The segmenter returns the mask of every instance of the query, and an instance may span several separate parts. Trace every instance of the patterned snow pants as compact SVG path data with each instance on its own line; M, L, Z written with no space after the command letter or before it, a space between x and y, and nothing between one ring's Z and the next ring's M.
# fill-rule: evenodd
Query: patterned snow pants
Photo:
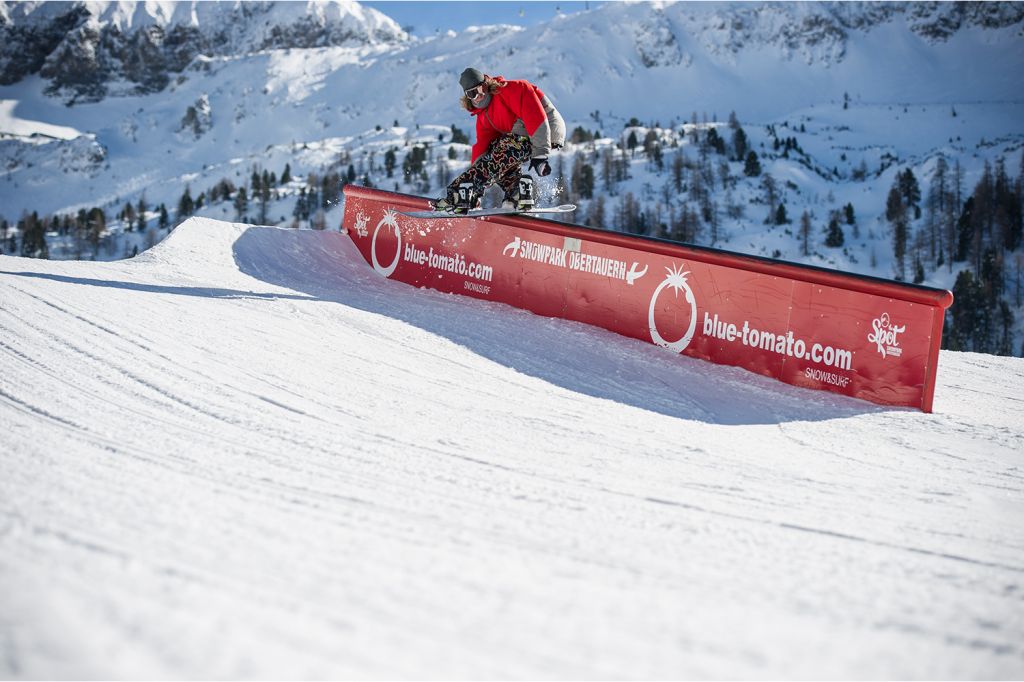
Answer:
M494 141L485 153L480 156L465 172L460 175L449 185L447 190L449 200L456 196L459 185L463 183L471 183L478 197L482 197L486 189L493 184L498 184L505 192L507 196L514 194L517 190L518 179L521 173L522 164L530 160L531 145L529 137L507 134Z

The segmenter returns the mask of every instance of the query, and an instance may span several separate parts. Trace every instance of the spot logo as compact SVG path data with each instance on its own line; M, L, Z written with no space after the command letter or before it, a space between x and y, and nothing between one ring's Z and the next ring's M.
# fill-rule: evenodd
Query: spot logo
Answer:
M882 313L880 317L872 321L872 332L868 334L867 340L876 344L878 351L883 358L890 357L901 357L902 349L899 344L898 336L906 331L906 325L899 326L892 322L888 313Z

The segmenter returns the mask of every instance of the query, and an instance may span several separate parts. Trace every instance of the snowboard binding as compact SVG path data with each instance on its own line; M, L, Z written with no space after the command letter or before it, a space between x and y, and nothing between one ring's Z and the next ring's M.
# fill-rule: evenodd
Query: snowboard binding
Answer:
M516 209L520 211L525 211L535 208L535 201L534 180L530 175L524 174L518 178L518 195L516 203Z
M516 189L512 193L507 193L502 203L502 208L518 211L528 211L536 207L533 177L524 174L519 176Z
M431 201L430 204L433 211L449 213L457 215L464 215L481 206L481 198L471 183L461 183L454 194L450 194L446 197L435 201Z

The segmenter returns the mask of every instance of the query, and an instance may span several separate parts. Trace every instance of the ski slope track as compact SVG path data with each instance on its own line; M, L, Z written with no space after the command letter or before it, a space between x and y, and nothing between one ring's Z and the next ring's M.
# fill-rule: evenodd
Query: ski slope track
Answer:
M686 358L603 330L389 281L372 272L344 234L250 226L193 218L153 249L127 262L99 263L0 258L0 673L3 677L662 678L698 677L1021 678L1024 669L1024 360L942 351L933 415L784 385L740 370Z

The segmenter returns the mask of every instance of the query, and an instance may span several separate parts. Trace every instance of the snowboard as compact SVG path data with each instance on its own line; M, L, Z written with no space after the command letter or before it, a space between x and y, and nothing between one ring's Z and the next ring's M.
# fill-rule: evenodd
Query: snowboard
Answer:
M472 209L463 214L457 214L429 210L423 211L402 212L403 215L420 218L449 218L478 217L498 215L530 215L552 213L570 213L576 210L576 206L572 204L564 204L559 206L547 207L536 207L524 210L518 210L510 208L476 209Z

